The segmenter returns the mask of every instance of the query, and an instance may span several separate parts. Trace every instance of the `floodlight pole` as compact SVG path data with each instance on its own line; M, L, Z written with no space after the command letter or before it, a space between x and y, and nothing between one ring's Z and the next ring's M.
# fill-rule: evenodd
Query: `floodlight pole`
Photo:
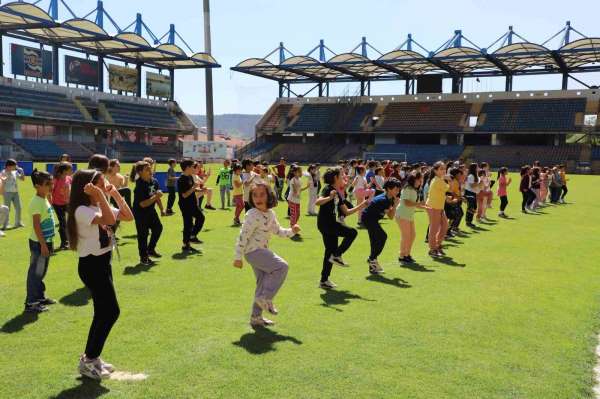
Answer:
M207 141L214 141L214 122L213 99L213 93L212 70L211 68L206 68L205 74L206 78L205 87L206 85L206 110L207 132ZM204 7L204 31L205 51L207 54L211 54L211 45L210 22L210 15L209 0L203 0Z

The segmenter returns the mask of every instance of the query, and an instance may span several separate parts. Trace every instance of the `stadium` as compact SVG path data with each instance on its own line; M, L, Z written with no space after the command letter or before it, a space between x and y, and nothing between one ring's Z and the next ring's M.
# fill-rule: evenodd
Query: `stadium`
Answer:
M591 17L600 7L578 0L565 10L537 9L531 24L490 36L490 12L504 25L525 21L533 6L511 0L485 9L466 1L443 5L425 22L424 4L381 1L376 11L355 0L345 6L308 0L302 7L282 2L151 1L119 4L116 0L31 0L0 2L0 250L0 398L518 398L600 398L600 340L598 251L597 246L600 157L600 34ZM583 8L582 25L568 21L559 28L549 21L575 19ZM396 43L399 21L413 30ZM457 29L445 40L439 33L463 24L470 31ZM373 36L352 44L347 34ZM306 50L293 53L282 40ZM258 56L275 39L279 46ZM318 9L318 23L306 24Z

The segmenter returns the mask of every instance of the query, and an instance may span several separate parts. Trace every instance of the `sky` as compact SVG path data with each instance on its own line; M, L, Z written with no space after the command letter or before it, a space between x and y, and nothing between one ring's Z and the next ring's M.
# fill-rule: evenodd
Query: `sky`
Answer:
M487 47L513 25L515 31L530 42L541 43L563 28L566 21L586 36L600 37L598 19L600 4L599 0L571 0L567 2L554 0L504 0L500 1L478 0L427 1L409 0L211 0L212 54L223 67L213 70L214 114L241 113L264 113L277 97L278 87L276 82L231 71L230 68L246 58L264 57L282 42L294 55L305 55L323 39L328 47L338 54L350 51L366 36L369 43L383 54L392 50L405 41L407 33L429 51L435 50L451 37L455 29L462 29L463 35L480 47ZM170 23L174 23L178 32L194 51L204 51L202 0L104 0L104 7L122 29L134 21L137 12L142 13L144 21L159 38L168 31ZM205 114L205 74L203 70L182 70L175 73L175 98L185 111L192 114ZM515 77L513 90L545 90L560 89L561 76ZM468 79L464 85L465 91L504 90L504 79L486 78L479 83ZM403 94L403 82L379 82L372 85L372 95ZM65 0L77 16L83 16L96 7L96 0ZM331 95L356 92L358 84L331 84ZM600 73L576 75L588 84L600 85ZM10 74L9 50L11 39L4 39L5 75ZM60 4L59 18L63 20L71 18L67 10ZM547 44L552 49L559 47L559 38ZM294 91L309 90L308 85L297 85ZM40 6L46 10L50 0L41 0ZM571 80L570 89L583 87ZM115 28L104 26L109 33L116 34ZM372 50L368 55L376 59L378 54ZM450 82L444 82L444 89L449 90ZM189 52L180 40L176 43Z

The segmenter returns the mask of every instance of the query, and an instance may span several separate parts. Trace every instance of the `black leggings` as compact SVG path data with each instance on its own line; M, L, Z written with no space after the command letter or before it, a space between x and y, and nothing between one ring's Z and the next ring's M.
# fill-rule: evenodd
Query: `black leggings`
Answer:
M522 200L522 211L526 211L525 210L526 205L528 207L532 204L536 197L536 194L531 190L527 190L529 191L522 192L523 199Z
M155 209L151 209L153 210L147 214L135 215L135 222L137 233L138 249L140 258L143 259L148 257L148 251L154 251L159 240L163 230L163 226ZM149 242L148 237L151 231Z
M328 261L331 255L340 256L347 251L357 236L357 230L344 225L338 222L336 222L333 227L326 230L321 231L322 236L325 247L322 272L321 275L321 282L327 281L331 273L332 267L332 263ZM338 247L338 237L344 237L341 243Z
M120 312L119 306L113 284L111 264L111 251L103 255L97 256L91 255L79 258L78 272L81 280L90 291L93 300L94 314L92 323L88 335L85 353L88 358L93 359L100 356L107 338L114 324L118 319Z
M508 204L508 201L507 196L500 196L500 211L503 212L506 208Z
M53 207L57 216L59 224L59 233L61 241L61 246L68 245L68 240L66 230L66 223L67 205L53 205Z
M560 199L564 200L565 197L568 192L568 188L567 188L566 184L562 186L562 196L561 194Z
M203 212L195 207L190 209L184 209L180 208L182 213L183 221L183 243L186 245L190 243L190 239L198 234L201 230L203 226L205 221L205 217Z
M472 224L474 216L477 210L477 203L476 194L473 192L466 190L464 195L467 200L467 211L465 219L466 219L467 224Z
M175 188L174 186L172 187L168 186L170 187L167 187L168 193L168 197L166 211L170 212L175 202L176 196Z
M383 250L387 239L387 234L382 228L378 221L370 221L367 219L363 219L363 225L367 228L371 247L370 253L369 260L376 260Z

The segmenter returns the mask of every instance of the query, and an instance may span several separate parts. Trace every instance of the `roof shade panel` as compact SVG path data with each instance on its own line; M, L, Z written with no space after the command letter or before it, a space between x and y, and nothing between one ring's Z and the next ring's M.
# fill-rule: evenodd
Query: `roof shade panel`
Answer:
M309 75L318 79L334 79L342 75L342 72L336 70L328 67L311 57L305 56L292 56L281 63L279 67L302 75L303 74Z
M16 29L23 28L34 25L45 26L53 26L57 24L44 10L32 4L21 2L11 2L0 7L0 29Z
M420 75L432 71L439 70L439 67L429 62L426 57L414 51L408 50L395 50L381 56L378 60L378 62L391 66L403 73L411 75Z
M567 44L560 48L558 52L565 63L569 68L581 66L594 63L600 63L600 38L584 38Z
M335 56L325 63L326 65L344 73L365 79L369 79L369 78L383 75L390 74L390 71L378 65L369 59L359 54L353 53L343 53Z
M305 77L292 72L282 69L265 59L259 58L250 58L239 63L235 68L239 70L244 70L244 72L256 75L270 79L290 81L302 79Z
M42 28L26 29L25 31L36 36L45 38L52 41L59 42L66 42L83 41L87 38L95 40L103 39L109 37L108 33L91 21L83 19L71 19L63 23L56 27L48 28Z
M520 42L507 45L496 50L492 55L511 71L518 71L537 66L541 66L549 68L558 68L558 66L552 55L550 50L541 45L527 42Z
M475 70L486 69L499 69L493 62L489 61L481 51L470 47L452 47L440 51L433 56L432 58L455 71L462 73L471 72Z

